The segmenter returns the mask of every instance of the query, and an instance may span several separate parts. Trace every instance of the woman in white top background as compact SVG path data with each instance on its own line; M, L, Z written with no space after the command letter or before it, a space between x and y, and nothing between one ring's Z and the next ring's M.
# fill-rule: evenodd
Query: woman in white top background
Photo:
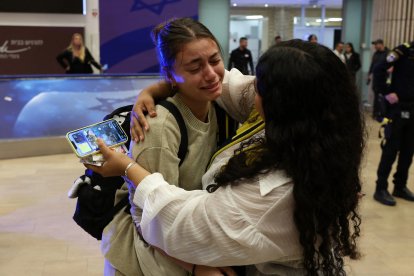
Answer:
M283 42L270 48L259 60L256 71L257 91L255 105L265 122L265 130L236 147L230 148L216 157L213 164L203 178L203 185L210 191L186 191L165 182L160 174L150 174L126 156L111 151L99 140L99 144L107 162L101 167L89 167L106 176L123 174L137 186L133 202L143 208L141 224L142 234L146 241L172 256L190 263L213 266L250 265L248 275L263 275L267 274L290 275L344 275L344 257L358 258L357 239L360 233L360 218L357 210L361 188L359 173L364 143L363 121L357 94L344 66L331 50L321 45L295 40Z

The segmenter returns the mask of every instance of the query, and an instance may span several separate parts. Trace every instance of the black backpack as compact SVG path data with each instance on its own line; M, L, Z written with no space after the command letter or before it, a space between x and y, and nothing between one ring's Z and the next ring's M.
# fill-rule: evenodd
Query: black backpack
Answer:
M69 197L77 197L76 209L73 218L77 224L97 240L101 240L103 231L113 218L115 214L129 204L129 198L128 194L115 205L115 197L116 191L122 187L124 180L121 176L117 177L104 177L99 174L87 169L84 174L76 180L69 193ZM187 131L183 117L176 106L172 103L168 101L162 101L156 104L158 104L166 108L175 118L180 128L181 138L178 155L180 159L180 167L184 160L187 152L188 144L188 138ZM105 116L104 120L115 118L128 135L128 141L126 144L129 150L130 132L130 114L133 106L129 105L118 108L111 113ZM125 208L128 213L130 208Z

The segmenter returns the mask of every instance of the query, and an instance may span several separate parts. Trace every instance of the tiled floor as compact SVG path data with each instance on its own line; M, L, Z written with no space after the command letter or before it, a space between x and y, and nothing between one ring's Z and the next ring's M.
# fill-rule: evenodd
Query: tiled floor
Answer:
M0 276L27 276L36 275L65 276L102 275L103 259L100 253L99 242L93 239L76 225L72 219L76 200L67 199L67 191L75 178L83 173L83 167L72 154L7 160L0 160ZM371 197L374 189L375 173L380 154L377 124L368 119L369 137L362 173L364 184L363 190L367 195L362 202L360 211L363 217L362 234L360 245L363 257L360 261L350 261L347 269L350 275L405 275L414 275L414 203L397 199L397 207L386 207L375 202ZM414 191L414 168L410 174L410 188Z
M76 200L68 199L66 192L75 178L83 173L83 167L72 154L61 155L7 160L0 161L0 275L12 276L19 275L48 275L52 276L61 275L102 275L103 267L103 260L99 248L99 242L90 237L77 226L72 219Z

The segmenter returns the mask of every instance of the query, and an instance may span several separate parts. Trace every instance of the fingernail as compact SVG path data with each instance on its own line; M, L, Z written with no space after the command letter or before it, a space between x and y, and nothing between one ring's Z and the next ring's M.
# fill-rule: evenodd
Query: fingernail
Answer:
M145 130L148 131L148 126L145 126Z
M144 137L142 136L140 136L140 140L144 140Z

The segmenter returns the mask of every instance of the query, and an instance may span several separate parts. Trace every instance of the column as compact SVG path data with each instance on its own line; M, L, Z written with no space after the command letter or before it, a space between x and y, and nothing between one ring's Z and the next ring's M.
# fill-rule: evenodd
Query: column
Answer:
M230 0L199 0L199 21L208 27L218 40L222 48L223 52L223 56L226 68L229 56L229 28L230 16L229 12L230 8Z

